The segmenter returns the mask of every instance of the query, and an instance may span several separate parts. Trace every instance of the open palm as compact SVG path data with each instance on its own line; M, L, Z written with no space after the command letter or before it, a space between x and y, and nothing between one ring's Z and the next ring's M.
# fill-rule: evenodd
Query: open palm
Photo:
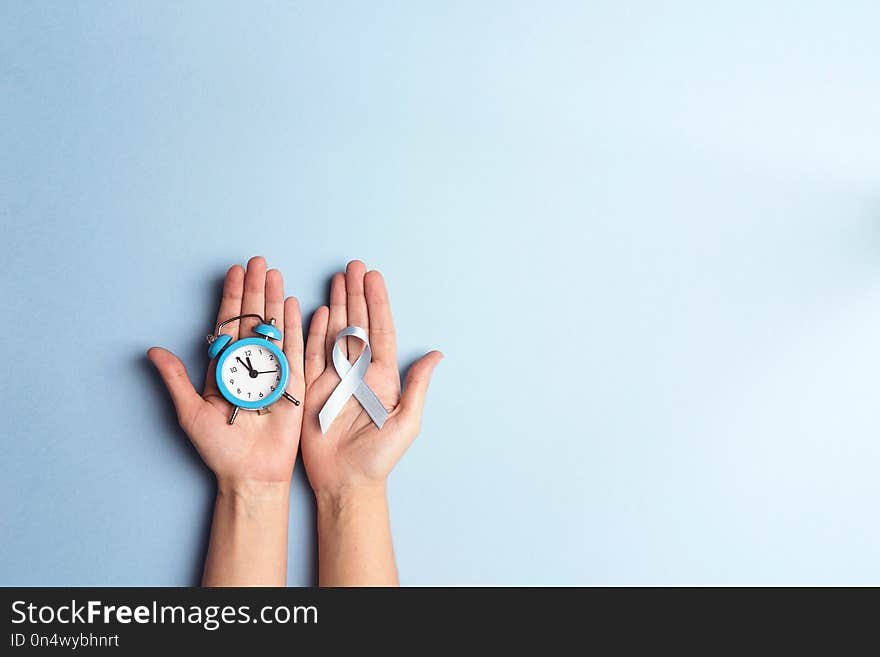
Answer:
M335 274L331 284L330 305L320 307L313 316L305 352L305 373L306 387L302 436L303 457L310 483L315 491L334 491L363 484L382 483L419 432L422 411L431 373L442 357L439 351L431 351L410 367L402 396L397 360L395 332L386 288L382 275L377 271L367 272L363 262L351 261L344 273ZM359 326L368 332L373 359L364 380L390 413L381 431L354 398L349 399L326 433L322 434L318 418L320 410L340 381L332 362L332 352L338 332L349 325ZM340 347L352 363L363 350L363 343L355 338L345 338Z
M303 409L283 399L270 406L271 413L260 415L255 412L239 412L234 425L227 424L233 406L218 392L214 372L214 362L209 364L203 394L199 394L192 385L181 361L169 351L154 346L147 354L159 371L173 399L181 426L190 438L206 463L220 479L282 482L290 480L298 448ZM277 327L283 334L283 350L289 363L291 375L287 390L295 398L302 399L304 394L302 321L298 301L292 297L285 300L282 276L277 270L266 271L266 261L261 257L254 257L248 263L246 272L239 264L231 267L226 275L217 322L249 312L267 319L275 318ZM223 330L235 339L251 337L258 320L244 319L226 325Z

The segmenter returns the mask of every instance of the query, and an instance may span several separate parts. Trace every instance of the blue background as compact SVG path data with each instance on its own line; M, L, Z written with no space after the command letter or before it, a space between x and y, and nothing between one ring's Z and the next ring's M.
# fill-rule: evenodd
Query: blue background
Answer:
M4 321L0 579L1 584L182 585L199 581L214 483L174 421L169 400L143 354L154 343L177 351L200 382L222 276L229 265L260 253L281 271L308 314L326 299L329 276L356 256L386 273L399 330L402 367L431 347L447 353L432 384L423 433L390 478L393 527L402 581L407 584L670 584L880 583L877 371L880 367L880 10L875 2L737 2L166 3L4 2L0 11L0 195ZM312 584L315 572L314 506L299 463L292 492L289 583Z

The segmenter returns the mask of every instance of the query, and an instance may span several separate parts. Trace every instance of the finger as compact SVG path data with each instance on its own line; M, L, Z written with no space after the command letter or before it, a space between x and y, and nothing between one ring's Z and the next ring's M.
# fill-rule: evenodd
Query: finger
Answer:
M298 301L295 297L288 297L284 303L284 322L285 328L283 344L284 353L290 365L292 380L287 386L296 392L300 401L304 388L304 352L301 313ZM323 340L319 343L323 346Z
M245 271L240 265L233 265L227 272L224 283L221 301L217 317L216 325L241 313L241 306L244 287ZM237 338L238 332L238 321L225 325L221 331Z
M397 363L395 330L386 287L382 274L377 271L370 271L365 276L364 281L365 295L369 316L369 335L373 361L395 364Z
M428 387L433 370L443 357L442 353L438 351L432 351L421 358L409 368L403 393L401 398L399 415L402 421L416 427L413 436L420 430L421 419Z
M338 273L333 276L331 284L329 318L325 346L327 363L332 362L332 352L337 334L347 326L346 291L345 274ZM347 348L344 340L339 345L344 354L347 358Z
M263 316L265 308L266 262L262 256L255 256L249 260L244 281L244 291L242 301L242 314L256 314ZM240 321L238 338L248 337L253 335L252 329L259 323L257 319L249 318Z
M325 347L329 314L328 306L321 306L314 313L311 320L305 353L305 368L304 375L307 388L323 373L326 366L326 347Z
M158 347L152 347L146 354L157 369L167 388L175 406L181 428L187 429L204 401L194 388L181 361L171 352Z
M267 323L273 318L276 320L275 326L284 334L285 328L285 319L284 296L283 279L280 271L273 269L266 272L265 293L265 312L262 313Z
M245 273L244 268L239 265L233 265L228 271L225 278L222 295L215 326L228 319L241 314L241 305L243 293ZM217 392L216 380L213 371L213 362L208 369L204 388L206 394ZM229 323L221 329L221 333L230 335L236 339L238 335L238 321Z
M364 276L366 272L366 266L362 261L354 260L349 262L346 271L345 280L347 312L347 325L357 326L366 330L369 328L368 321L367 303L364 294ZM350 336L347 340L348 356L352 363L359 355L363 348L363 342Z

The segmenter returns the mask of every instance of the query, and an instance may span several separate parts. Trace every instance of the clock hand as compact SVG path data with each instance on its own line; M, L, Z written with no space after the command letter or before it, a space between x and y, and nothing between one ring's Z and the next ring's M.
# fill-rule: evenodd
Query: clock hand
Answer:
M250 362L250 358L246 356L247 364L239 358L241 357L235 357L239 362L248 369L250 378L256 378L258 375L257 371L253 368Z
M270 371L258 371L257 374L276 373L278 373L278 370L274 370Z

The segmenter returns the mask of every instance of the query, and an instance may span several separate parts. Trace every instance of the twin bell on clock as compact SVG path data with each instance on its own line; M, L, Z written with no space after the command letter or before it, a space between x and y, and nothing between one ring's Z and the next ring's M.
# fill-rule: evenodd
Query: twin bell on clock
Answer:
M282 350L274 341L281 341L282 333L275 325L275 319L271 317L267 323L262 316L255 314L244 314L219 322L213 334L207 337L209 359L216 359L216 381L220 394L234 406L227 423L233 424L240 409L255 410L261 414L269 412L269 406L283 397L297 406L301 403L285 391L290 378L290 366ZM253 329L255 336L233 340L232 336L219 333L224 326L232 321L253 318L260 322Z

